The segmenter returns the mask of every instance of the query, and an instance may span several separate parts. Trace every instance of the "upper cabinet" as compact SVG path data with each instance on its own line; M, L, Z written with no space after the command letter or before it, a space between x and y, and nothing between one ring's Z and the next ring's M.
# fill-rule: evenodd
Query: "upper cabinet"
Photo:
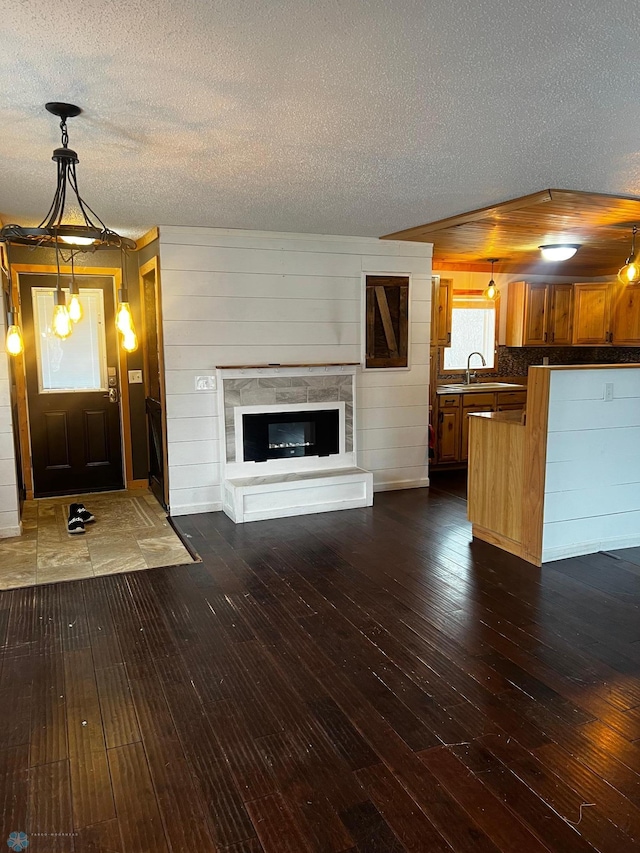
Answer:
M432 300L432 311L431 342L433 346L449 347L451 343L452 321L453 289L453 279L442 279L433 281Z
M640 346L640 284L626 285L618 284L614 286L612 293L612 344L620 346Z
M640 346L640 285L622 285L616 282L561 284L529 283L522 281L509 284L507 316L506 345L511 347L534 346Z
M514 347L529 346L570 345L571 341L572 317L572 285L521 282L509 283L507 313L506 345Z
M606 283L587 283L574 285L574 320L573 345L602 345L610 343L612 334L611 323L611 284Z

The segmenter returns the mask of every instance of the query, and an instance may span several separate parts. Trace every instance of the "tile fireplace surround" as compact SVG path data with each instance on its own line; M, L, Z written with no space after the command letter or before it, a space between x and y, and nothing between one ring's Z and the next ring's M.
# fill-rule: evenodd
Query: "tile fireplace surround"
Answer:
M219 417L222 424L220 457L223 461L223 510L235 523L367 506L373 504L373 476L356 465L354 396L357 364L309 365L264 365L217 368ZM269 412L290 412L295 416L325 408L339 410L339 451L329 456L303 456L254 462L244 460L242 442L242 415Z

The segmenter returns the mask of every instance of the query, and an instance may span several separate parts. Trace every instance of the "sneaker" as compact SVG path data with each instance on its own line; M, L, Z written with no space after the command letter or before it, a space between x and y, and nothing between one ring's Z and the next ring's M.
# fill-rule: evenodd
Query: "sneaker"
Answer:
M68 533L71 534L85 534L85 525L83 520L79 515L77 511L78 504L71 504L69 508L69 513L67 525Z
M82 520L86 524L95 522L95 517L90 511L85 508L84 504L76 504L76 513Z

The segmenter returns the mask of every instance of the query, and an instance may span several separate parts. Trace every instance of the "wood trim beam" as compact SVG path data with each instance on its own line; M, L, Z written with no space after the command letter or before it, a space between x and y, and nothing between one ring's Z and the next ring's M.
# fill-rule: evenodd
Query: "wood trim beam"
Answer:
M136 251L138 251L145 247L155 240L159 238L159 228L156 225L152 228L136 241Z
M551 189L539 192L486 207L474 210L422 225L385 235L379 239L392 240L411 240L422 241L425 235L435 232L482 219L492 215L501 214L542 203L552 201Z

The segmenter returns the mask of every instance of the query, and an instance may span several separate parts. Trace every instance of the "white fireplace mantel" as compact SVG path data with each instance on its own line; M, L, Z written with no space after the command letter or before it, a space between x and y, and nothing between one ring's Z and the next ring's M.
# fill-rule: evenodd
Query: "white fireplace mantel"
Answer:
M221 366L217 368L219 418L224 427L220 436L220 455L223 471L223 510L236 522L328 511L371 505L373 501L373 479L371 473L356 467L355 378L359 364L316 364L294 365L265 365ZM245 462L243 456L242 415L247 413L319 411L323 409L337 409L339 413L339 452L326 457L310 456Z

